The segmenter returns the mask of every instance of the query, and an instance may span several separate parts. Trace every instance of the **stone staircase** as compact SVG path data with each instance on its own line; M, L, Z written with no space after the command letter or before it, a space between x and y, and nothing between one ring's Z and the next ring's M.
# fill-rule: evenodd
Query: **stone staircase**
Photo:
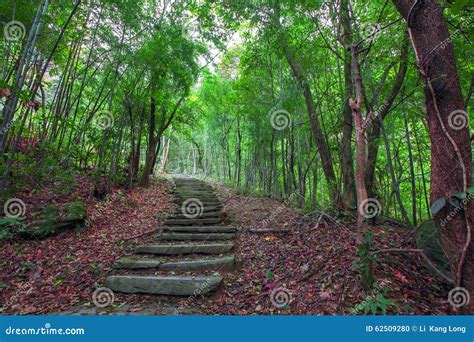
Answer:
M230 254L235 246L232 241L235 237L236 228L223 225L224 214L222 204L214 193L212 187L203 181L187 177L173 177L176 187L174 195L177 208L174 214L166 219L164 229L157 235L157 243L137 246L134 251L134 255L130 257L125 257L117 261L115 274L108 277L107 286L115 292L189 296L196 295L204 295L216 290L222 281L222 274L234 270L236 263L235 256Z

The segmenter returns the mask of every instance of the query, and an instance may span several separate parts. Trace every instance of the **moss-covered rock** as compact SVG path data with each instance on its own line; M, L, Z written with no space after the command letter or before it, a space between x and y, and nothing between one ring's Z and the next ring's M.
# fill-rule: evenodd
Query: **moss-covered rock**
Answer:
M70 229L83 228L86 226L86 211L82 202L80 201L73 202L67 203L61 208L56 207L58 206L50 205L46 206L42 211L41 219L33 222L19 230L20 237L27 239L42 239L55 234L61 231Z
M427 257L442 271L446 274L450 274L450 269L449 262L441 246L440 239L440 235L438 229L437 229L433 220L429 220L424 222L417 228L416 235L416 241L418 248L423 249ZM429 268L433 275L437 274Z
M0 241L7 240L13 238L16 232L24 227L23 222L26 219L23 217L17 217L13 218L7 217L3 217L5 218L0 218Z
M63 208L64 212L64 219L69 221L74 220L84 220L86 216L86 211L84 205L82 201L76 201L74 202L66 203Z

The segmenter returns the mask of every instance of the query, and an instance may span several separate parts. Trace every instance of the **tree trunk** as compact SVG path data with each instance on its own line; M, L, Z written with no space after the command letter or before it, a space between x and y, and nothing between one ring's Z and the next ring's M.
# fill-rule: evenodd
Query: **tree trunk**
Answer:
M153 90L150 99L150 112L149 129L149 133L147 151L145 160L145 164L142 176L141 182L140 182L142 186L148 186L151 173L152 173L156 147L157 145L157 140L155 136L156 116L156 107L155 100L153 96Z
M472 158L465 103L461 92L453 46L441 7L433 0L427 0L415 3L411 0L392 0L395 6L407 23L414 48L420 73L425 85L424 92L431 144L431 182L430 197L431 203L441 198L450 199L454 192L466 192L471 185ZM453 213L454 207L448 204L434 216L435 222L440 231L442 247L449 259L455 284L464 287L472 294L474 293L474 272L472 272L474 261L474 254L472 242L472 204L467 200L462 209L450 218L449 224L443 224L447 216ZM474 299L462 309L467 313L474 314Z
M343 119L343 133L341 145L341 166L343 177L343 190L342 201L345 209L353 209L357 207L357 199L355 183L354 170L352 151L352 137L353 125L351 108L350 108L348 100L352 93L353 85L351 71L351 60L350 55L345 54L344 67L345 91Z

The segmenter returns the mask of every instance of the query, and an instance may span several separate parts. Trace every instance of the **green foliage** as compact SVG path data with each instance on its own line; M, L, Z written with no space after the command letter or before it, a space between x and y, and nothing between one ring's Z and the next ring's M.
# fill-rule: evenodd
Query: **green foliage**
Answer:
M26 219L23 217L2 217L4 218L0 218L0 241L11 239L13 238L16 231L20 229L23 225L22 222Z
M357 269L359 271L362 283L365 289L370 290L373 286L375 281L374 270L377 260L371 252L372 248L372 242L373 236L372 232L369 230L364 233L363 237L363 241L359 244L357 253L359 260L353 264L353 269Z
M361 312L367 315L367 314L376 315L380 313L386 316L388 308L398 312L398 307L396 303L392 300L386 299L382 293L378 293L374 296L366 296L365 300L351 308L349 308L349 312L354 315Z
M354 91L344 83L354 78L345 74L344 61L347 56L337 37L338 13L330 3L321 1L201 1L99 0L93 3L83 1L68 23L74 3L66 0L50 1L43 15L33 51L23 51L40 2L5 0L0 5L3 26L14 18L26 27L25 37L11 44L4 39L0 40L0 54L3 70L0 89L8 88L19 99L8 135L8 144L18 141L18 146L9 146L0 163L0 177L8 178L12 193L27 187L36 192L51 184L56 195L68 194L76 187L74 173L86 171L100 184L131 186L139 181L144 171L144 156L150 150L156 157L156 169L165 163L163 153L165 143L171 140L168 171L199 174L231 184L243 194L259 194L284 200L294 193L304 193L304 198L293 201L307 210L332 208L334 201L329 190L336 186L343 190L342 136L346 124L343 114ZM401 89L384 122L403 205L420 220L429 217L430 138L424 116L424 95L419 89L419 72L411 61ZM400 63L400 48L405 37L406 25L392 4L381 0L365 1L353 0L350 20L355 42L361 49L361 74L365 87L367 106L375 110L382 106L392 90ZM464 0L444 4L459 67L459 80L465 94L469 91L473 67L470 44L474 35L470 23L472 6ZM325 176L301 84L287 60L292 51L311 91L314 109L329 150L336 179L329 184ZM387 169L388 158L380 139L368 143L379 145L373 189L388 216L400 217L399 205L393 198L393 182ZM51 55L52 59L35 97L31 93L34 76L40 73L41 65L28 65L23 85L17 84L20 57L33 56L44 62ZM276 109L288 112L289 126L282 130L273 128L270 118ZM414 190L411 183L407 136L412 140ZM456 207L468 194L457 193L449 202ZM368 38L366 33L379 26L383 31ZM442 201L433 204L432 213L436 214L441 208ZM105 117L111 126L104 128L100 119ZM420 201L412 204L412 190ZM472 114L472 100L466 111ZM415 58L410 49L409 62ZM38 100L37 108L30 103Z

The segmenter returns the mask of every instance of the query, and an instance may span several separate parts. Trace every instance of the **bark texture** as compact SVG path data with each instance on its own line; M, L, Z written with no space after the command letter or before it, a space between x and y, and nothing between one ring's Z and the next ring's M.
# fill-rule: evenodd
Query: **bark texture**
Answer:
M392 0L395 6L406 22L414 48L420 73L425 83L424 93L431 143L431 188L430 199L431 203L441 198L450 199L455 192L465 192L471 184L472 155L466 115L462 114L466 109L459 82L453 46L441 8L435 0ZM448 203L434 218L441 235L442 246L449 259L453 277L456 285L465 287L473 298L474 290L474 255L471 230L472 224L472 201L466 201L463 210L458 211L446 224L446 217L456 209ZM474 301L471 297L470 303L462 308L463 312L472 314L474 310Z

